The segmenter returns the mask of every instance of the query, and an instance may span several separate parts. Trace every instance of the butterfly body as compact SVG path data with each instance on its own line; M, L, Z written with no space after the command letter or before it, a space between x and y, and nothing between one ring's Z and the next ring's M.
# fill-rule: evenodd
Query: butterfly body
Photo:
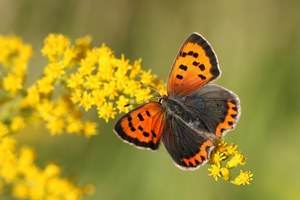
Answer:
M228 90L219 86L208 83L217 78L220 74L217 59L214 52L208 42L199 34L193 33L186 41L179 51L169 77L167 88L168 95L160 96L157 101L151 101L134 109L122 117L116 124L114 129L118 136L123 140L138 147L155 150L158 148L161 139L176 165L183 169L195 169L203 165L209 160L211 151L226 132L234 128L239 118L240 112L239 99L235 94Z
M166 114L166 119L168 120L172 120L172 119L180 121L185 124L188 128L192 129L197 132L200 130L202 131L198 133L203 135L201 136L207 138L211 138L211 134L207 135L203 134L210 131L205 127L205 123L201 122L201 117L199 117L199 112L198 112L190 107L190 108L186 106L188 100L190 100L185 97L181 98L175 98L171 96L164 99L167 99L161 103L164 111ZM205 102L199 98L198 98L196 102L199 106L199 110L200 110L202 109L200 108L205 106ZM200 111L204 113L204 110ZM204 132L202 130L207 130ZM181 134L185 134L183 133L178 133Z

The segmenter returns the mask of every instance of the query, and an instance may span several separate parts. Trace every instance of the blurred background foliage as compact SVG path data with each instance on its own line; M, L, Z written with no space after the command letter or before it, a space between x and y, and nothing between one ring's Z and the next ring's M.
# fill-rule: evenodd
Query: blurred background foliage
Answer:
M167 80L169 71L180 46L193 31L201 33L212 45L217 53L223 74L217 83L232 90L240 96L242 107L242 115L236 130L227 134L226 141L236 143L248 159L246 167L254 173L254 181L248 186L235 186L222 181L215 182L208 174L207 166L192 172L182 171L175 167L163 146L156 152L138 150L122 142L112 131L115 119L106 124L99 120L100 131L98 135L89 139L78 136L65 135L52 138L43 127L30 127L17 136L21 144L33 146L37 152L38 162L42 167L51 160L63 167L64 173L80 183L92 182L96 188L95 195L86 199L253 199L299 199L300 195L299 167L300 163L299 150L300 141L299 128L300 116L299 89L300 61L300 1L260 0L247 1L227 0L223 1L195 0L189 1L167 0L151 0L146 1L132 0L53 0L49 1L31 0L0 0L0 34L16 34L23 38L25 42L33 44L35 51L29 74L28 84L32 83L41 73L46 61L41 59L40 49L43 44L43 39L50 33L62 33L74 39L86 35L92 35L94 45L99 45L104 42L113 49L118 58L123 53L132 61L142 57L144 69L150 69L162 79ZM91 119L97 120L96 112L87 116Z

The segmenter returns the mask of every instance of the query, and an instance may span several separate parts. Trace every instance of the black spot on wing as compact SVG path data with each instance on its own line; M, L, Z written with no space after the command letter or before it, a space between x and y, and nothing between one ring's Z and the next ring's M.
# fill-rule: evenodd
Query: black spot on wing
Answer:
M189 68L186 66L181 64L181 65L178 67L184 71L185 71Z
M200 63L195 61L192 63L194 66L198 66L199 64Z
M183 76L178 74L177 73L176 78L177 78L181 80L183 79Z
M157 135L152 129L151 132L154 138L158 137L157 136Z
M201 71L204 71L205 69L205 68L204 64L201 64L198 66Z
M143 132L143 134L145 137L149 137L150 134L147 132Z
M207 79L205 78L207 77L201 74L197 75L203 80Z
M140 121L144 121L144 119L141 113L140 113L137 115Z
M231 114L231 117L236 118L237 116L237 114Z
M147 110L146 109L146 114L149 118L151 116L149 111Z

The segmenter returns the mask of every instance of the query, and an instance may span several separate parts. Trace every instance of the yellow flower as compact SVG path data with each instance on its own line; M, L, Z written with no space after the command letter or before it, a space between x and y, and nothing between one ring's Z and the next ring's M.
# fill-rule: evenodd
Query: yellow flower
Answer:
M81 120L73 117L68 117L67 123L66 130L68 133L79 133L83 128L83 124Z
M85 78L85 80L84 85L86 89L90 89L91 90L95 89L99 89L99 88L101 84L101 80L100 82L99 76L93 75L87 75Z
M104 85L103 86L102 90L105 96L107 96L110 100L114 100L116 96L117 97L118 96L118 92L117 90L115 81L111 81L107 83L102 84Z
M54 80L62 77L65 73L64 67L63 63L59 62L60 63L56 62L55 63L51 63L46 66L44 70L45 76L49 78L50 80Z
M210 172L209 176L213 176L216 181L218 180L218 177L221 177L221 169L219 165L214 164L210 166L212 167L208 169L211 173Z
M126 114L129 110L128 106L129 100L127 97L126 99L124 95L120 95L117 102L116 101L117 107L117 108L119 111L119 113L125 112Z
M141 76L141 80L139 81L146 85L152 85L154 81L156 78L156 76L152 74L151 75L151 70L147 70L149 71L142 71Z
M28 199L29 197L29 193L30 189L27 184L23 182L18 182L20 183L16 183L16 184L13 188L13 189L12 193L15 198L20 199Z
M225 154L228 156L232 155L236 153L237 153L237 145L233 144L226 146L225 150Z
M251 181L253 180L252 176L253 178L253 174L249 171L244 172L241 170L240 169L240 174L234 179L235 180L231 182L234 184L239 185L243 185L250 184L250 180Z
M135 79L139 73L140 73L142 69L141 68L141 62L142 60L140 59L136 61L135 61L133 65L132 64L132 68L130 72L130 76L128 76L132 79Z
M97 62L97 55L93 54L96 52L92 51L87 53L87 57L82 60L81 59L79 70L78 68L78 73L82 76L88 75L93 73L93 72L96 68L96 66L95 66Z
M10 152L14 151L16 146L16 142L13 138L9 137L6 137L1 140L0 141L0 147L1 151L0 152L3 153L3 152L6 153L10 154ZM3 154L0 154L0 156L3 156ZM5 155L4 158L7 158ZM14 160L13 158L10 160ZM8 157L10 157L9 155Z
M109 119L114 118L116 114L115 109L112 103L110 102L105 102L102 106L98 106L97 108L99 117L100 118L104 119L107 123Z
M70 40L66 37L62 35L58 34L50 34L44 41L44 46L42 50L41 50L43 55L46 56L47 56L50 61L54 61L56 60L64 54L65 50L69 48L70 46Z
M47 165L43 172L43 175L47 178L56 177L54 176L59 176L61 174L61 170L59 166L53 163L51 163Z
M20 72L23 73L25 69L26 71L28 61L30 58L32 54L32 49L30 45L23 43L23 42L19 37L13 36L1 36L0 34L0 50L1 48L0 57L0 63L2 63L4 67L13 67L12 71L14 72L18 72L14 69L15 67L19 68L21 65L24 69Z
M4 90L5 90L14 94L19 90L22 89L22 78L14 75L12 74L8 74L5 78L4 76L3 82L3 86Z
M33 106L38 105L38 104L40 100L40 96L37 85L33 85L27 89L27 94L25 98L23 100L22 105L26 107L27 106Z
M130 96L130 97L134 97L135 96L137 92L141 91L141 83L137 81L133 80L128 80L124 86L122 87L125 87L121 89L123 89L123 93Z
M90 44L92 39L92 37L88 35L87 36L80 38L79 38L75 41L77 48L85 50L89 48L90 48Z
M102 106L106 99L105 100L105 95L103 90L101 89L96 89L92 91L92 96L96 105L98 106L96 107Z
M89 121L88 121L84 123L83 128L84 135L87 137L89 137L93 136L97 134L96 132L97 124L93 122Z
M20 116L17 116L13 118L11 123L10 126L11 131L16 132L24 128L26 124L25 123L24 119Z
M73 90L70 95L70 100L71 100L73 104L75 104L81 101L82 94L80 89L75 89L77 90Z
M113 77L115 77L117 81L121 81L125 79L123 78L128 79L126 78L127 76L127 72L132 69L132 66L130 65L128 60L125 60L124 54L123 56L122 54L121 59L114 59L113 61L113 65L116 66L117 66L117 68L114 73Z
M44 94L48 94L53 91L53 79L52 79L48 77L44 77L42 78L37 81L37 85L39 92Z
M241 153L238 153L234 154L232 158L226 163L226 167L228 168L232 168L237 166L240 165L245 165L245 158Z
M79 73L75 73L71 74L69 78L67 80L67 84L69 88L73 89L80 88L84 82L84 80L81 74Z
M0 123L0 141L2 137L8 134L9 131L6 125L1 122Z
M20 171L22 171L26 173L26 169L27 171L29 167L30 168L34 161L35 157L34 151L31 148L27 147L23 147L22 149L21 147L20 154L18 162L18 167Z
M136 92L135 96L136 98L136 102L140 103L141 102L146 102L152 97L150 88L146 88L141 90L137 92Z
M216 148L215 147L215 151L221 152L225 152L228 145L224 140L221 140L218 144Z
M53 118L53 119L48 121L46 125L46 127L51 131L49 132L53 135L57 135L62 134L62 132L65 126L65 124L63 120L59 118Z
M69 47L71 48L67 48L64 53L62 62L63 66L70 67L71 67L73 61L76 57L77 56L77 52L75 48L73 47Z
M62 117L66 116L69 112L69 104L67 100L63 99L59 99L54 106L52 112L53 116L58 117Z
M210 160L211 163L216 164L220 164L221 161L227 158L224 154L223 152L214 152L216 153L212 153Z
M230 172L228 168L222 167L220 170L220 172L224 180L229 181L231 177Z
M84 91L80 101L80 105L86 110L84 111L88 111L92 106L93 104L94 106L95 101L94 103L94 99L93 99L91 94L85 91Z
M53 102L47 99L43 99L43 101L37 105L37 108L36 108L43 120L48 121L52 119L53 117L53 113L52 113L54 109L54 105Z

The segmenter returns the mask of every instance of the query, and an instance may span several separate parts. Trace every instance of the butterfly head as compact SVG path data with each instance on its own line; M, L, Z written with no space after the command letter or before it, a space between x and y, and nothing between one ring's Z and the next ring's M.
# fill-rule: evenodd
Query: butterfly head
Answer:
M159 96L158 99L159 103L162 104L164 104L162 103L168 99L168 96L166 95L161 95L163 96Z

